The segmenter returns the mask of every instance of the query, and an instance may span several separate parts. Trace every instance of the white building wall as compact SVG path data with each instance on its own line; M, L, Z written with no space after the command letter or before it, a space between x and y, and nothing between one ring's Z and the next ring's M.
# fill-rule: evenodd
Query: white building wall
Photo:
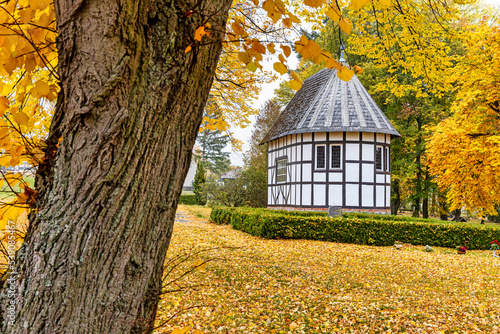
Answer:
M332 132L328 133L315 133L291 135L269 142L268 175L268 205L299 207L310 206L314 207L341 206L345 208L360 209L388 209L390 205L390 172L384 168L386 148L390 147L390 135L370 133L353 133ZM287 183L276 184L276 159L287 157ZM341 146L341 169L335 169L331 167L331 146ZM324 146L326 150L326 168L317 168L316 149L318 145ZM377 145L383 147L382 154L382 162L383 170L375 170L375 154Z

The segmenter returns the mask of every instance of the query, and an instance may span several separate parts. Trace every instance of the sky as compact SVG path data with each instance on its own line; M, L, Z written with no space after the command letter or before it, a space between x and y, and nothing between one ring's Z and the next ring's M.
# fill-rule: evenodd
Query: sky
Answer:
M236 166L243 166L243 157L245 153L249 148L249 142L253 128L253 123L255 122L256 116L252 116L251 119L252 123L248 127L241 129L232 129L234 137L243 141L244 144L242 152L231 152L230 146L225 150L231 153L230 157L231 159L231 165ZM265 102L274 96L274 90L279 87L280 82L288 79L288 75L283 75L280 80L270 83L261 85L262 89L258 97L251 105L257 110L261 108ZM264 69L267 70L272 71L272 65L276 60L269 58L270 59L264 62ZM297 58L292 59L292 55L289 60L290 69L295 69L298 63ZM484 0L484 2L494 5L500 9L500 0Z
M231 152L231 165L236 166L243 166L243 157L245 153L249 148L249 141L254 127L253 125L256 119L256 116L251 116L250 118L252 122L248 127L241 129L232 129L233 133L233 136L240 140L242 140L244 144L242 152ZM289 80L287 75L285 74L275 81L271 83L261 85L262 88L257 100L251 103L252 107L258 110L263 106L265 102L274 96L274 90L278 88L280 83L284 80ZM264 67L264 70L273 71L272 64L277 61L270 56L269 59L265 59L263 63ZM288 59L289 68L294 69L298 66L298 60L292 51L292 55ZM226 151L231 151L229 147Z

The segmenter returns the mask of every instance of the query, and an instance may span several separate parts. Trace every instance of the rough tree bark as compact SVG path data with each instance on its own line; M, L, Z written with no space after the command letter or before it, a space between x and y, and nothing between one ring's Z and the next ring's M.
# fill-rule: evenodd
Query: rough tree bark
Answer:
M399 209L401 205L401 198L400 191L399 180L395 179L391 184L391 215L397 215Z
M39 197L35 213L30 216L30 226L26 240L16 259L19 273L15 327L3 325L2 333L151 333L161 287L162 266L169 245L177 203L190 160L192 149L221 49L220 41L232 0L143 0L55 0L58 28L59 72L61 88L48 140L47 159L37 172L36 181ZM186 46L193 43L194 32L206 19L210 21L213 30L206 44L185 53ZM4 292L2 304L5 312L6 297ZM193 10L193 15L185 15L188 10Z

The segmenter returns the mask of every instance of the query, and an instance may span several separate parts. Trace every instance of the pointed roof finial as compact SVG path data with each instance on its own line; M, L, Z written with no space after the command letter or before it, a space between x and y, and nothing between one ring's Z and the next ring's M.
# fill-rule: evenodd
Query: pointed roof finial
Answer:
M342 62L346 62L345 58L344 57L344 52L345 48L343 44L341 42L340 47L340 57L339 61Z

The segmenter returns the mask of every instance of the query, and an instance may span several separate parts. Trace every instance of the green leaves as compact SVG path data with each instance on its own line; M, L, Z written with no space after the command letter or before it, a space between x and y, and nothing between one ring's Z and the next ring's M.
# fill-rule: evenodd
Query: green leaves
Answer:
M457 224L399 216L359 214L345 214L342 219L327 218L325 213L241 208L213 208L211 220L219 224L230 224L236 229L264 238L300 238L382 246L390 246L397 240L416 245L428 245L453 248L458 245L467 243L469 249L489 249L490 241L500 238L500 228L488 227L470 224Z

